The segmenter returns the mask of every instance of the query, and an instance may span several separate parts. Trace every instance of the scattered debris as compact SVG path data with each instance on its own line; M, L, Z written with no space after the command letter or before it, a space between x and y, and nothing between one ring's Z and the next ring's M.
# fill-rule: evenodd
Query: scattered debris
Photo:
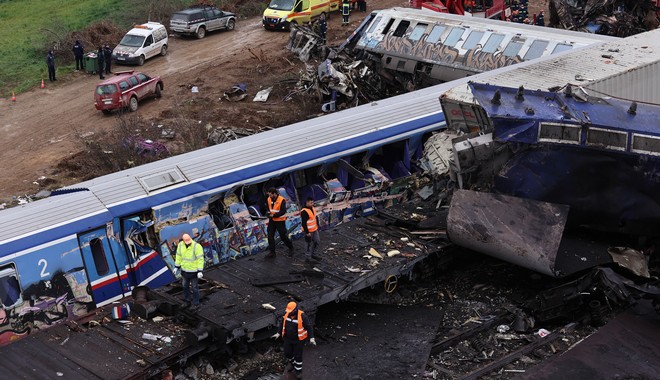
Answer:
M247 96L247 84L238 84L233 86L230 91L224 92L223 97L225 99L232 102L243 101Z
M550 14L550 24L554 26L560 26L565 29L578 30L620 37L624 37L655 29L659 26L655 1L649 0L638 1L634 0L617 1L613 0L551 0L549 4Z
M265 89L258 92L255 96L253 100L253 102L265 102L267 101L270 94L273 89L272 85L271 87Z

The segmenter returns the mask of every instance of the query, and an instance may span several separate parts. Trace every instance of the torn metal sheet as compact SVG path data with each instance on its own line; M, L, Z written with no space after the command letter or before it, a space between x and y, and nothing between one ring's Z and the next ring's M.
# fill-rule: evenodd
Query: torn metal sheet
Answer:
M454 192L448 216L448 234L452 243L552 276L559 276L555 268L555 262L569 210L568 206L530 200L503 195L464 190L458 190Z
M453 156L452 147L452 141L457 135L454 131L446 130L433 134L424 144L424 154L422 160L422 164L425 170L435 175L444 175L448 173L450 169L450 162Z
M616 263L620 266L626 268L636 275L645 278L649 278L650 276L647 259L642 253L634 249L626 247L611 247L608 252L614 261Z

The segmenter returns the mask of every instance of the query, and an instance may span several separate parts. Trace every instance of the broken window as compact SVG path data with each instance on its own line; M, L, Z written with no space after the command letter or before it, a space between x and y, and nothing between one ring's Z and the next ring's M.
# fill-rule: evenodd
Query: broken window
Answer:
M539 142L546 142L565 143L574 144L579 144L580 140L580 134L581 128L577 125L573 125L554 123L541 123L539 130Z
M136 260L143 255L151 253L155 249L152 247L157 247L158 243L153 226L154 226L150 211L145 211L140 215L122 219L122 224L124 241L128 251L132 256Z
M636 134L633 134L632 141L632 146L631 151L633 152L654 155L660 155L660 137L652 136L648 136Z
M439 41L441 36L446 29L446 27L442 25L436 25L432 30L427 39L427 42L431 43L435 43Z
M484 46L482 50L483 51L487 53L494 53L499 50L500 45L504 38L504 34L491 34Z
M224 203L224 196L218 196L215 200L211 200L209 203L208 212L212 219L217 229L220 231L233 227L234 223L230 216L228 211ZM258 216L261 214L257 213L253 216Z
M449 34L445 40L443 44L449 46L455 46L460 40L465 30L464 28L452 28Z
M18 275L15 268L15 264L12 263L0 266L0 300L4 309L10 308L22 303L22 293L18 279Z
M570 50L574 47L573 46L569 44L566 44L558 43L554 49L552 53L553 54L559 53Z
M484 35L486 33L479 31L472 31L468 36L465 41L462 47L464 49L469 50L475 48L480 41Z
M511 40L504 50L503 54L508 57L513 57L517 56L523 45L525 41L526 40Z
M524 57L524 60L529 60L541 57L549 43L548 41L536 40L534 41L533 41L529 48Z
M397 37L401 37L404 35L410 24L410 21L405 20L401 20L393 33L393 36Z
M379 15L374 21L370 27L367 33L369 34L373 33L377 26L379 25L382 18L383 17Z
M410 34L409 39L414 41L418 41L422 36L426 30L428 26L428 24L420 23L418 23Z
M587 145L614 150L626 150L627 142L627 133L623 132L608 130L597 128L590 128L587 133Z
M385 28L383 29L382 34L384 35L388 33L392 26L395 20L393 18L389 20Z
M95 268L98 275L101 276L105 275L109 273L109 267L105 253L103 247L101 239L95 238L90 241L90 247L92 254L92 258L94 262Z

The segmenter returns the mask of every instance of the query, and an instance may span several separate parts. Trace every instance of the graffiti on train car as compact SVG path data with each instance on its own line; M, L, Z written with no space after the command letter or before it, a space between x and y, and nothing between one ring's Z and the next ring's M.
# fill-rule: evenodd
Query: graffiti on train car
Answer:
M462 54L459 49L457 49L452 46L444 45L440 42L433 43L427 42L428 33L423 34L419 40L415 41L408 38L401 37L397 37L390 33L383 38L376 46L376 49L382 49L382 50L404 56L412 56L417 58L423 60L445 64L459 64L468 68L480 71L487 71L522 62L522 58L518 56L509 57L504 55L499 49L492 53L483 51L483 46L479 44Z

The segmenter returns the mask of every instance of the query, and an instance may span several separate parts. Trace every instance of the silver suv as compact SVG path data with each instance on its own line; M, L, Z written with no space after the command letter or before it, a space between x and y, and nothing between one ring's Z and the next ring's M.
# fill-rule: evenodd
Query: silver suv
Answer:
M203 6L188 9L174 13L171 17L170 22L170 29L174 34L193 35L200 39L205 37L207 31L219 30L220 29L233 30L236 22L236 14L222 11L214 7Z

